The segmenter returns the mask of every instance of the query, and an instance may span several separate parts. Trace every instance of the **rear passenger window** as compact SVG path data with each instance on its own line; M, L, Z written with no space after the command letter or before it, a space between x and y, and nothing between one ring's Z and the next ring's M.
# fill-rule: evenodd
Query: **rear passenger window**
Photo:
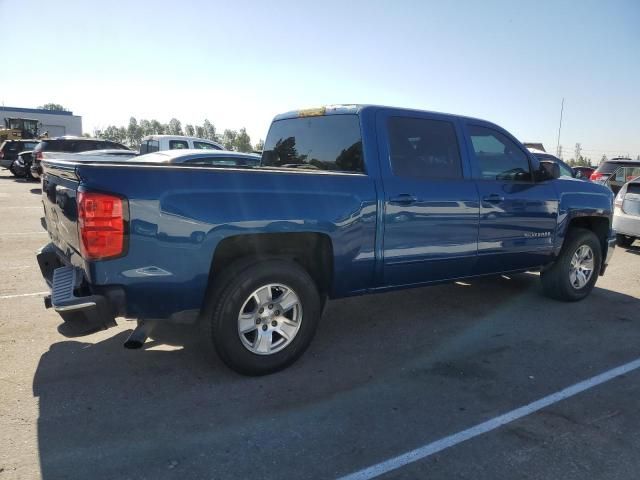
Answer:
M188 149L188 143L187 141L179 140L170 140L169 143L169 149Z
M482 179L521 181L530 181L531 177L528 157L516 144L500 132L484 127L470 125L469 132L477 161Z
M401 117L391 117L388 122L389 147L391 164L393 172L396 176L425 179L457 179L462 178L462 170L457 138L453 124L446 121Z

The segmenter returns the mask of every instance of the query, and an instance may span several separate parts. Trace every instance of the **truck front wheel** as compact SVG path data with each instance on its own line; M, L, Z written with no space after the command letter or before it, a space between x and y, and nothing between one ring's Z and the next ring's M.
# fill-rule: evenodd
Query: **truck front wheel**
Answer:
M242 262L229 268L221 277L214 298L213 314L208 322L210 337L219 356L228 367L242 374L251 375L263 375L277 371L293 363L306 349L314 336L321 313L322 302L316 286L306 270L293 261L272 259L253 263Z
M588 295L594 287L599 273L602 261L601 245L597 237L592 231L580 228L570 230L560 254L553 265L548 270L541 272L541 278L544 291L547 296L564 301L579 301Z

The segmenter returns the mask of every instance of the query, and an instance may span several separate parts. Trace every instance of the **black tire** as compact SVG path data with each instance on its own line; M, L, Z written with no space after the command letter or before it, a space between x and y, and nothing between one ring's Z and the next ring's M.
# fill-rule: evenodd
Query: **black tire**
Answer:
M575 228L569 232L559 255L553 265L548 269L541 273L542 284L545 295L558 300L567 301L577 301L587 297L594 287L597 280L602 262L602 251L600 242L597 237L592 231L581 228ZM593 252L593 270L588 282L581 288L575 288L570 281L570 270L572 257L577 250L584 245L590 247Z
M228 267L219 278L213 291L211 300L210 316L204 319L206 332L221 360L229 367L239 373L253 376L270 374L289 366L302 355L309 345L315 333L322 311L322 299L313 280L307 272L295 262L281 259L253 260L244 259ZM254 353L244 346L238 332L238 316L242 307L249 296L262 286L276 283L283 284L293 289L300 300L303 314L298 332L285 348L275 353L264 355Z
M18 178L24 177L24 174L20 174L23 172L21 172L14 167L14 164L13 161L9 168L10 173L14 176Z
M630 247L636 239L634 237L630 237L625 235L617 234L616 237L616 244L621 247L626 248Z

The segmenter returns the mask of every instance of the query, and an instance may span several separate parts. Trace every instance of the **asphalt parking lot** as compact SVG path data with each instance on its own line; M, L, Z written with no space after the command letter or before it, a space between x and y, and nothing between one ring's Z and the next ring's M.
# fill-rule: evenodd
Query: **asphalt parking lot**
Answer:
M45 288L33 252L48 241L40 225L40 184L17 181L3 170L0 181L0 479L186 479L275 479L336 478L359 472L354 478L371 478L364 468L401 456L381 478L480 479L536 479L637 479L640 463L640 369L634 369L461 442L458 433L640 358L640 242L629 249L617 249L608 271L589 298L573 305L543 298L535 273L330 302L311 348L296 364L281 373L261 378L244 378L228 370L206 347L197 330L158 333L141 352L121 347L133 324L122 320L118 327L79 338L66 338L57 331L60 317L42 307ZM451 437L451 447L403 463L401 455Z

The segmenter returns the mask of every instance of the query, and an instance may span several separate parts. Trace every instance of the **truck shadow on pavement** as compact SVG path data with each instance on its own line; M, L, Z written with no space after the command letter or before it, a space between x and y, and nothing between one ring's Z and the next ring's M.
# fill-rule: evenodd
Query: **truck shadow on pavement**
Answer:
M385 381L415 371L422 375L452 376L465 365L486 379L498 375L483 358L513 349L520 343L531 342L531 324L557 325L558 330L539 342L541 357L554 339L574 332L587 346L604 341L602 331L622 330L621 325L631 325L631 311L637 311L637 298L598 288L584 301L570 305L542 298L536 274L523 275L361 297L330 302L312 346L298 362L283 372L260 378L241 377L227 369L206 347L197 330L174 350L162 350L162 339L150 340L143 351L129 351L121 347L129 334L128 330L100 342L66 340L52 345L41 358L34 378L33 393L39 400L38 439L42 476L44 480L63 478L227 478L223 472L233 471L233 464L242 461L229 438L254 452L243 461L256 463L264 444L254 438L271 418L293 416L357 389L366 389L369 383ZM580 321L579 317L593 314L594 308L612 315ZM274 471L275 478L295 478L296 472ZM485 357L470 358L474 349L483 349ZM297 447L283 437L279 448ZM594 331L583 332L585 323Z

